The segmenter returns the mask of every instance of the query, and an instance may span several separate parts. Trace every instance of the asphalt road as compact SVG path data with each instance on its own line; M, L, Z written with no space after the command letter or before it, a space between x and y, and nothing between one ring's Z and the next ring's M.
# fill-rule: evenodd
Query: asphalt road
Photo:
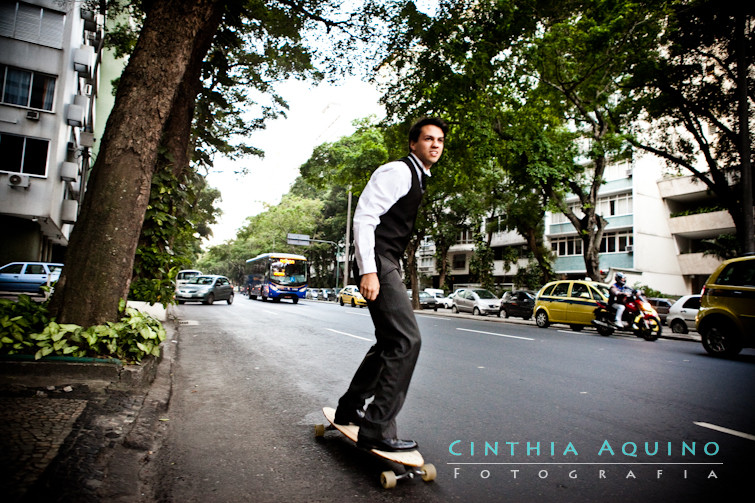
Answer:
M603 502L749 501L750 481L755 465L755 352L746 349L735 361L708 357L698 342L664 340L649 342L626 336L601 337L594 331L573 332L566 327L539 329L532 325L464 318L447 313L416 313L423 335L423 348L407 401L399 419L399 436L416 440L426 461L436 465L439 477L432 484L412 479L387 492L379 486L379 473L389 467L348 443L336 432L328 432L324 439L314 439L313 425L324 422L320 408L335 405L374 338L368 310L315 301L264 303L238 295L233 306L189 304L178 307L180 326L166 441L150 467L158 498L168 501L344 502L349 501Z

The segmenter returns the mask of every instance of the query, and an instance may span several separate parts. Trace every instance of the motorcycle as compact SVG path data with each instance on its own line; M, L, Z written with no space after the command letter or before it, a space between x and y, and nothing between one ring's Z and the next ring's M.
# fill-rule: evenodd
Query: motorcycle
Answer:
M614 326L615 310L606 302L597 301L598 306L594 311L594 318L592 322L602 336L610 336L615 330L630 331L636 336L649 341L655 341L661 336L661 321L656 311L639 290L633 290L631 294L624 300L625 308L622 318L626 325L625 329Z

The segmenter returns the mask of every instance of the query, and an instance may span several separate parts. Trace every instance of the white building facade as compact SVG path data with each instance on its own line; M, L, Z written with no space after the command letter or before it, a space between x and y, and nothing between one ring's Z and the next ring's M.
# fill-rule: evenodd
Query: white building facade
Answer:
M603 277L595 280L611 282L616 271L625 272L630 285L638 283L673 296L698 293L709 275L722 260L704 253L700 241L736 231L729 212L717 209L704 184L689 176L665 176L662 162L647 154L630 164L624 163L610 166L605 173L606 182L599 191L598 211L608 222L600 248L600 267ZM561 213L546 213L546 240L555 255L554 270L559 277L583 279L586 275L581 240L571 222ZM494 274L497 285L501 290L514 288L513 279L519 268L527 265L528 259L521 259L506 271L501 251L510 246L527 252L526 240L514 232L495 232L491 237L491 246L495 253ZM447 259L449 266L447 284L453 289L475 283L469 273L469 263L475 249L471 231L462 230L456 243L449 251ZM420 272L429 286L437 286L437 272L432 255L435 251L432 242L426 241L419 251ZM579 202L575 196L566 201L578 212Z
M94 138L93 132L104 17L86 9L81 2L60 2L52 0L0 2L0 227L3 231L0 240L0 264L23 260L62 262L72 227L77 220L79 204L83 196Z

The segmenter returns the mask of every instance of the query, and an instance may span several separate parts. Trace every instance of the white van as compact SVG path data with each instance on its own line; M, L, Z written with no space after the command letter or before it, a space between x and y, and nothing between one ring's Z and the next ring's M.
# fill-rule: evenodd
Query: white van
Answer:
M425 288L424 291L428 293L437 299L439 299L445 297L444 291L441 289Z
M182 270L177 273L176 279L176 288L183 284L186 284L191 278L202 275L202 272L198 270Z

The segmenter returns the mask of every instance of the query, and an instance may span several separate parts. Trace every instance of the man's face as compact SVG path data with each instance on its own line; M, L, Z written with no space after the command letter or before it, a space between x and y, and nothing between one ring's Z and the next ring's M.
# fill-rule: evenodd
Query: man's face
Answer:
M439 160L444 148L444 134L441 128L433 125L426 125L421 128L418 141L414 142L410 142L410 149L420 160L424 164L426 168L429 168Z

